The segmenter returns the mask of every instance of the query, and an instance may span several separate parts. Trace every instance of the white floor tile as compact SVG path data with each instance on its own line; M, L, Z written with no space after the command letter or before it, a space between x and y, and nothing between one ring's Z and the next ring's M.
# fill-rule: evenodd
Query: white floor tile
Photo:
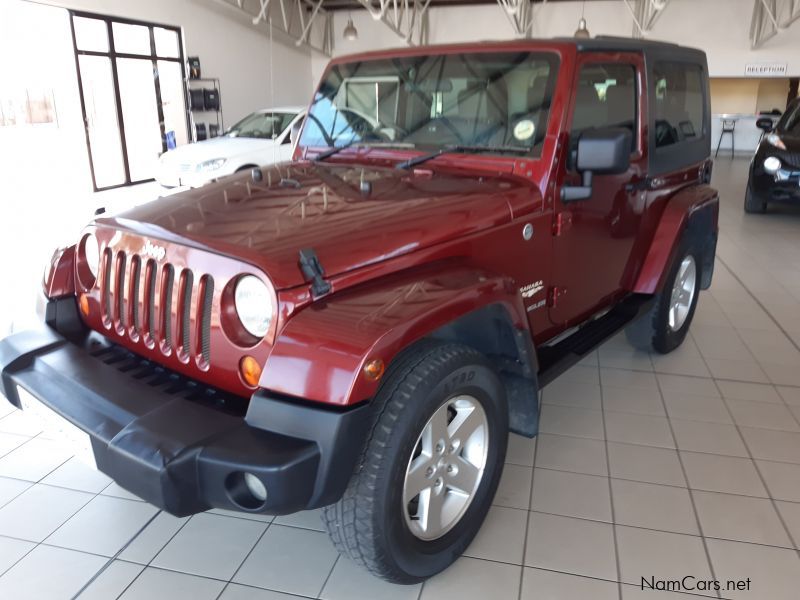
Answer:
M797 600L797 591L800 587L800 560L796 551L760 545L710 539L707 543L709 552L717 578L721 581L750 579L750 589L745 591L725 590L724 597L736 600L750 600L754 598L774 600Z
M617 575L613 528L610 524L553 515L531 512L528 530L528 538L525 559L526 566L546 569L614 581Z
M606 456L605 442L592 439L553 435L544 433L539 435L536 453L536 467L595 475L608 475L608 470Z
M535 469L531 502L531 510L555 514L611 522L612 516L608 479L604 477L540 469Z
M73 457L48 475L42 481L42 483L83 491L96 494L100 492L104 489L111 483L111 479L99 471L90 467L76 457Z
M717 493L694 491L693 495L704 536L776 546L793 547L771 501L766 499Z
M464 554L472 557L514 564L522 564L525 542L525 534L528 515L528 511L497 506L492 506L478 534Z
M9 569L18 561L35 547L36 543L0 536L0 576Z
M152 600L156 598L162 598L172 600L215 600L225 586L225 582L154 568L145 568L120 597L120 600Z
M521 600L540 600L544 599L561 600L583 599L602 600L618 600L618 584L610 582L540 569L524 568Z
M419 596L422 584L410 585L395 585L382 581L348 559L342 556L338 560L320 596L321 600L416 600ZM242 596L242 600L249 600L251 598Z
M55 547L40 545L32 550L0 578L0 597L17 600L69 600L79 591L104 564L106 560L101 557Z
M0 509L0 534L37 542L41 542L91 500L93 496L86 493L38 484L25 491Z
M495 600L516 600L519 593L522 567L480 560L467 557L462 557L447 570L424 583L419 600L484 600L488 598Z
M58 546L106 556L113 556L141 530L158 511L155 507L145 503L101 496L96 496L46 539L46 543Z
M231 578L269 525L253 521L203 513L194 516L189 520L152 561L152 566L198 575L227 580Z
M78 597L79 600L107 600L119 597L126 589L139 575L143 571L144 566L119 560L115 560L104 569L89 585Z
M327 536L320 532L272 524L242 565L233 580L236 582L294 594L315 597L320 593L338 555Z
M711 579L711 572L701 538L697 537L621 526L617 526L616 530L622 581L631 584L641 584L641 577L654 577L658 579L671 580L676 578L676 574L690 574L700 579Z

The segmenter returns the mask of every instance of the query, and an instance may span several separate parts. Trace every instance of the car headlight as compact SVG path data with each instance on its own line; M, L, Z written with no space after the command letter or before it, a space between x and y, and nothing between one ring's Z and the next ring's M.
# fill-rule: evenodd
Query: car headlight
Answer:
M777 133L771 133L766 136L766 141L773 146L778 148L782 150L786 150L785 144Z
M219 158L202 162L196 165L196 172L207 172L216 170L220 168L225 164L226 160L225 158Z
M252 335L259 338L263 338L268 333L274 310L271 293L268 287L259 279L252 275L245 275L239 279L236 285L234 295L234 302L237 315L243 327Z
M92 234L88 234L83 241L83 257L87 267L90 271L93 277L97 277L99 270L100 255L99 250L99 245L96 237Z
M771 156L765 159L763 163L763 167L765 172L771 175L775 174L780 170L782 165L780 160L777 157Z

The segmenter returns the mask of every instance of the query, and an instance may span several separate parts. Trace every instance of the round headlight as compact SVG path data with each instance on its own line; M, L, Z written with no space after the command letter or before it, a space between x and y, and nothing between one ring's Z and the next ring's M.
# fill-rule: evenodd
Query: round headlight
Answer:
M259 338L264 337L268 332L273 313L272 299L269 288L257 277L251 275L247 275L240 278L236 284L234 296L235 307L239 319L243 327L252 335Z
M97 277L99 270L99 260L100 262L99 245L97 239L93 234L88 234L84 240L84 256L87 266L94 277Z
M764 171L769 174L773 175L779 171L782 165L780 160L777 157L771 156L765 159L763 165Z

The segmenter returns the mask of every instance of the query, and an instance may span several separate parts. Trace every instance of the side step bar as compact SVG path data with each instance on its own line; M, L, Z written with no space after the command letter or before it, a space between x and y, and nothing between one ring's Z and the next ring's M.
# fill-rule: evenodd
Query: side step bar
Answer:
M648 311L655 300L655 296L634 294L618 304L605 315L581 327L578 331L554 345L541 348L537 351L539 363L538 381L540 388L550 383L596 348L616 334L631 322Z

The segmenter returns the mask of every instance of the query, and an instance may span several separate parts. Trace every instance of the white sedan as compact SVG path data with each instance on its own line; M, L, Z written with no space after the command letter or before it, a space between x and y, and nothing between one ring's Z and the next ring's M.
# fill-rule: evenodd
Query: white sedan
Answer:
M293 148L291 132L293 128L298 129L307 109L299 107L285 107L257 111L247 116L218 137L178 147L165 153L160 157L156 181L167 188L181 186L198 187L227 175L250 168L291 160Z

